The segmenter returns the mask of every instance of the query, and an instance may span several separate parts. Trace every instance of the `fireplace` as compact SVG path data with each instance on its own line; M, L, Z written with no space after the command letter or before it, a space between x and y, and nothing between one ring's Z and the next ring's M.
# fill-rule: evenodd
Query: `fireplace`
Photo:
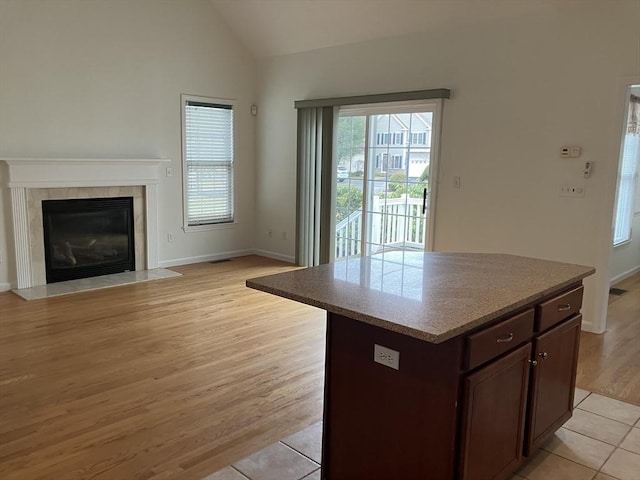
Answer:
M61 281L135 270L135 257L133 197L111 197L109 198L91 198L56 200L43 200L42 205L46 282L53 283Z
M169 159L103 158L82 159L74 158L1 158L0 162L6 164L8 171L6 176L2 175L0 183L10 189L13 224L13 239L16 261L17 289L24 289L47 284L46 275L42 212L42 201L53 200L118 197L132 196L134 201L135 253L135 271L159 268L159 235L158 212L160 173L159 166L168 163Z

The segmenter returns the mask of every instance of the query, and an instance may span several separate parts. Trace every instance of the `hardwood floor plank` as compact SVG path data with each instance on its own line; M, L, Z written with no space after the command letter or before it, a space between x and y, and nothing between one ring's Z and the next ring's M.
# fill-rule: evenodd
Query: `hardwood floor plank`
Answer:
M200 478L286 435L310 425L321 418L325 319L322 311L245 288L246 278L288 270L292 266L254 256L220 264L202 264L177 268L184 277L29 302L9 293L0 295L0 389L0 478Z
M601 335L582 332L577 380L578 387L635 404L640 406L640 272L614 286L628 291L622 295L609 295L609 302L606 333Z

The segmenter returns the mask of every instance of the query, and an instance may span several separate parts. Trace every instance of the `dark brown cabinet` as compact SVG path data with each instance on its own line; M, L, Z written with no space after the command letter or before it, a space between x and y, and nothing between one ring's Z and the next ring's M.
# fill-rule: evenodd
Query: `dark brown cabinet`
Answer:
M524 434L526 405L529 377L529 364L532 344L528 343L513 352L468 376L465 381L463 408L461 456L461 480L482 480L505 477L511 473L520 462L522 455L522 446Z
M534 356L536 363L532 370L532 377L528 421L528 430L525 451L527 455L536 449L566 421L571 417L573 405L581 320L581 314L570 319L541 335L534 340Z
M581 317L582 286L574 285L562 289L484 326L439 344L426 342L332 313L328 317L322 479L327 480L353 480L379 478L446 480L507 480L520 464L524 456L534 452L571 416L576 373ZM398 354L399 368L382 365L372 358L376 346L382 346Z
M508 477L519 464L523 455L529 455L542 445L572 414L581 321L580 311L582 296L582 286L563 293L538 304L535 309L526 311L467 337L467 365L471 372L465 379L461 433L460 480L500 480ZM500 356L504 351L512 353ZM481 368L473 370L479 363ZM481 357L482 362L474 361Z

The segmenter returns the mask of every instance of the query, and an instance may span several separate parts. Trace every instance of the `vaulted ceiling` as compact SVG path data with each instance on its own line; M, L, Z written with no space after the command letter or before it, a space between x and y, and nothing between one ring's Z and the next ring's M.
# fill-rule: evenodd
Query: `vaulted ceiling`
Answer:
M216 9L247 48L257 57L270 57L383 38L417 33L437 28L462 28L468 23L501 20L507 21L511 18L561 9L570 5L592 0L210 0Z

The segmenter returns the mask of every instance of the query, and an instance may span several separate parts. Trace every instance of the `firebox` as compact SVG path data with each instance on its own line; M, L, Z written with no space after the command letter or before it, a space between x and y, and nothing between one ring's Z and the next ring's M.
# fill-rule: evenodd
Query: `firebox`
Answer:
M134 226L133 213L133 197L115 197L62 200L46 200L42 202L46 274L47 284L61 281L135 270Z

